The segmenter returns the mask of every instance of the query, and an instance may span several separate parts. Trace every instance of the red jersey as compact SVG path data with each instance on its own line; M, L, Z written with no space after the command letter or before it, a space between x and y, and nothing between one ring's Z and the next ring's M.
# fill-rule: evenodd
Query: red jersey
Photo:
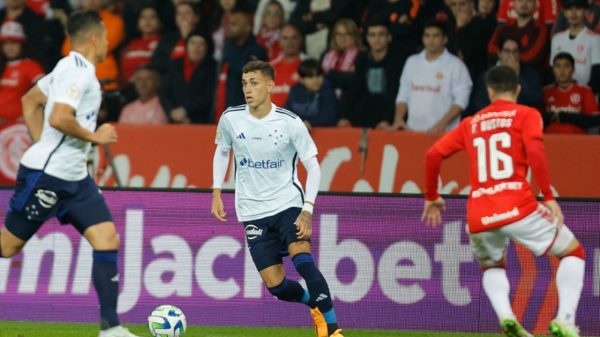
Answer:
M124 84L128 83L135 72L135 71L139 66L149 64L151 61L152 56L158 44L159 35L154 35L150 37L134 39L123 49L120 60L121 68L121 77Z
M432 146L426 156L426 180L427 184L426 199L431 201L438 198L437 185L442 160L460 150L465 149L468 153L470 165L470 182L471 190L467 205L467 220L470 232L475 233L490 230L513 223L525 217L536 210L538 203L526 178L529 165L539 184L545 200L553 200L553 196L550 187L547 164L542 137L543 122L540 113L533 108L502 100L497 100L471 117L464 119L458 127L449 132Z
M298 57L292 60L284 60L283 55L280 55L277 59L271 62L275 72L275 86L273 89L271 97L272 102L278 106L284 106L287 100L291 87L298 82L299 78L297 71L299 66L302 61L301 57Z
M21 59L14 61L8 62L0 80L0 113L0 119L8 121L16 121L21 117L22 113L21 97L45 74L42 68L36 61L29 59Z
M50 1L48 0L27 0L25 5L37 14L46 17L47 12L50 7Z
M591 88L574 83L565 89L561 88L557 85L550 85L544 88L544 108L547 113L554 113L561 112L577 114L591 115L595 115L599 113L599 108ZM552 133L587 134L586 130L574 125L565 123L554 122L546 127L545 132Z
M538 22L544 24L552 24L556 21L558 13L560 12L560 1L554 0L537 0L537 5L534 14L534 19ZM504 23L510 19L517 20L517 13L516 15L514 0L501 0L497 16L499 22Z

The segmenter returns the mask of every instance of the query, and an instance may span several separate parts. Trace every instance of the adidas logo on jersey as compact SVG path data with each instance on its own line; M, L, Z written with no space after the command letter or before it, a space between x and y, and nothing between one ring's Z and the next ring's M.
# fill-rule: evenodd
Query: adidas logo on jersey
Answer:
M328 296L322 293L317 297L318 298L314 301L318 302L322 301L328 298Z
M246 139L246 138L243 132L241 133L235 138L240 139Z

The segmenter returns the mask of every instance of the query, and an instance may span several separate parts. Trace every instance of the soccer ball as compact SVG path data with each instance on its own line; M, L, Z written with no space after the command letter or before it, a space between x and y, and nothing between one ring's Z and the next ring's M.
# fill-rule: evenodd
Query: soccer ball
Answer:
M186 318L183 312L177 307L170 305L161 305L153 310L148 319L148 326L151 334L155 337L182 337L185 335L187 323L186 322Z

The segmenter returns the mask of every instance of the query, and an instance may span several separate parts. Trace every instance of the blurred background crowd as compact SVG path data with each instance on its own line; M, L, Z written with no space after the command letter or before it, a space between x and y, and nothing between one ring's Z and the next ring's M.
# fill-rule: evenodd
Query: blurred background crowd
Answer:
M50 72L59 59L71 51L63 29L69 14L76 9L98 10L108 30L109 57L95 69L105 92L100 121L143 124L216 123L225 107L245 104L240 82L242 66L251 59L267 60L275 67L276 75L273 102L298 114L308 127L365 127L391 131L406 130L433 133L451 129L463 117L472 115L489 103L482 76L491 65L502 64L511 67L518 73L521 85L519 102L539 109L543 116L546 132L584 134L597 133L600 122L598 99L600 88L600 0L420 0L92 0L0 0L0 123L11 123L21 119L21 96L44 74Z

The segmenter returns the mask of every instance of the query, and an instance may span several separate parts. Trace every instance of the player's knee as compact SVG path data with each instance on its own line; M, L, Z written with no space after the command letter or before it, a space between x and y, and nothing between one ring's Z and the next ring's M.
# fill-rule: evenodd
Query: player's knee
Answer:
M120 239L117 233L115 231L115 233L108 235L105 237L99 238L95 240L94 241L92 245L95 250L118 250L120 246Z
M585 250L583 246L581 244L577 244L577 247L571 250L571 251L560 257L561 259L567 257L575 257L585 260L586 256Z
M22 245L21 247L15 246L11 246L13 247L2 247L2 249L0 253L2 258L10 258L16 255L22 250Z

